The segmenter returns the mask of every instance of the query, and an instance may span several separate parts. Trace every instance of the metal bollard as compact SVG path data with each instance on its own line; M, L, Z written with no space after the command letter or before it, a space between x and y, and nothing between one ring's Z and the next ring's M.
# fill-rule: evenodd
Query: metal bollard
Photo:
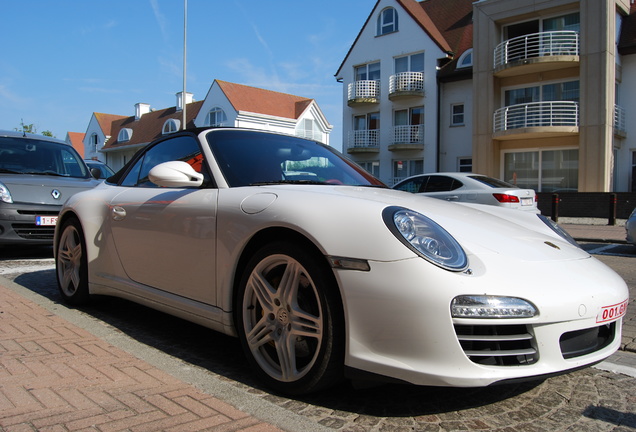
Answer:
M608 225L613 226L617 225L616 224L617 204L617 194L615 193L611 193L610 195L609 208L609 214Z
M551 218L554 222L558 222L558 218L559 200L559 195L555 193L555 194L552 195L552 205Z

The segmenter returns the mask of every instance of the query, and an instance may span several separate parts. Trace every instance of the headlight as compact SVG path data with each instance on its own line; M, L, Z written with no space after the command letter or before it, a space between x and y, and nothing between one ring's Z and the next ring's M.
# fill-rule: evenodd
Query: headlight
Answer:
M429 218L417 212L398 207L386 207L383 212L383 219L390 231L403 243L410 249L422 257L434 264L451 271L463 271L467 266L467 256L457 241L439 225Z
M580 248L580 246L564 229L551 219L543 215L537 215L545 224L564 240L577 247Z
M467 295L464 295L453 298L451 305L452 318L532 318L538 314L536 307L529 302L520 298L479 295L473 296Z
M13 203L11 195L9 189L4 184L0 182L0 201L7 203Z

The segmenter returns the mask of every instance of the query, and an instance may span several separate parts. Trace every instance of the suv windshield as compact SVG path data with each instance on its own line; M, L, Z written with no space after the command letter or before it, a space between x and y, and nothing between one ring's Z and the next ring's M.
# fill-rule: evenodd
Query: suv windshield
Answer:
M232 187L267 184L336 184L386 187L384 184L328 146L296 137L258 132L230 130L217 130L208 133L207 140L218 164L228 184Z
M86 178L90 177L88 171L78 154L70 145L28 138L0 137L0 173L49 175L67 177Z

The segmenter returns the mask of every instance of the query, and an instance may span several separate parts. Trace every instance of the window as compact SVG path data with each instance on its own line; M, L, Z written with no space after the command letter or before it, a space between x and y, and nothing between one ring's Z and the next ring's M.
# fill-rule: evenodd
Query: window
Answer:
M359 165L366 171L375 177L378 178L380 177L380 165L379 161L373 161L369 162L359 162L358 165Z
M473 49L471 48L462 53L459 59L458 58L457 68L463 68L472 67L473 65Z
M205 126L227 126L227 117L225 113L222 108L218 107L213 107L208 113L205 120Z
M562 150L544 150L513 152L504 153L504 181L523 188L531 188L539 192L578 191L578 149L564 149Z
M393 184L407 177L423 173L423 159L416 159L412 160L393 160Z
M380 80L380 62L371 63L364 65L355 67L355 81L374 80Z
M423 142L424 130L424 107L413 107L413 108L401 110L396 110L394 113L394 143L419 143Z
M358 115L353 118L354 125L353 147L379 147L380 125L380 114L376 112L363 115Z
M401 57L394 58L395 68L395 73L410 72L424 72L424 53L415 54Z
M120 142L125 142L130 141L131 138L133 133L132 129L128 128L123 128L119 131L117 140Z
M464 104L452 104L451 107L451 126L463 126L464 124Z
M179 131L180 127L180 121L176 119L168 119L164 124L162 131L162 134L166 135L167 134L173 133Z
M89 140L90 151L94 153L95 152L97 151L98 143L99 141L98 136L96 133L92 133Z
M377 21L377 31L376 35L379 36L398 31L398 17L397 12L393 7L388 7L381 11Z
M306 118L300 120L296 127L295 135L304 138L318 141L322 143L323 137L322 132L318 128L314 119Z
M151 148L147 150L143 156L139 159L131 169L120 185L130 187L134 186L151 188L158 187L148 179L148 173L152 168L161 163L169 161L183 161L189 163L195 170L204 174L204 184L209 184L209 177L203 167L203 157L197 141L194 137L188 136L179 136L159 142Z
M472 158L459 158L458 161L458 172L472 172Z

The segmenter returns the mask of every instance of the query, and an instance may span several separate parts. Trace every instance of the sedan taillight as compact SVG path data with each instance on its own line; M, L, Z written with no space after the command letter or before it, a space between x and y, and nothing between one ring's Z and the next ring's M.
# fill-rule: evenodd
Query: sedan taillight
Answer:
M492 194L497 200L498 202L503 203L519 203L520 201L518 197L513 195L497 193Z

